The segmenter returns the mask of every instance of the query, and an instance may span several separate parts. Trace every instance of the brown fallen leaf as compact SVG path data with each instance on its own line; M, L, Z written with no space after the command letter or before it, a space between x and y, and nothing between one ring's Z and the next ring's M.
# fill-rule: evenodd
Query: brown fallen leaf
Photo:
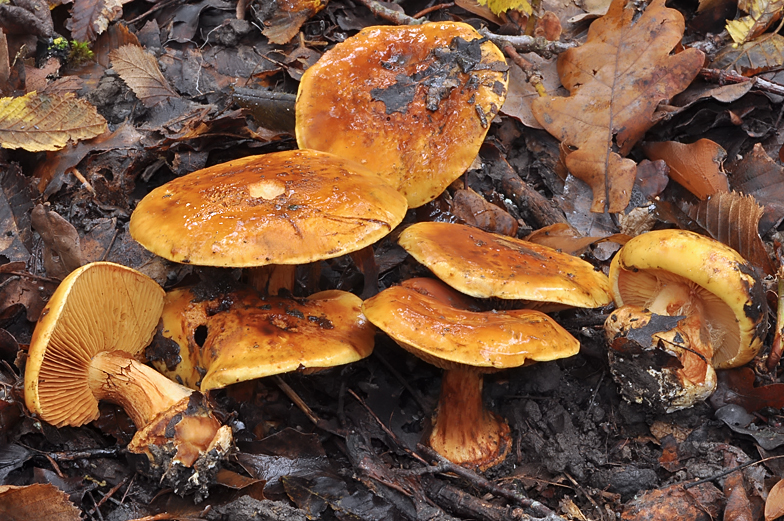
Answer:
M743 76L753 76L772 69L777 69L784 65L784 37L776 33L768 34L739 46L732 44L723 47L718 53L711 64L711 68L722 69L731 69L739 71Z
M53 94L32 92L23 96L14 98L0 98L0 147L12 149L22 148L31 152L49 151L61 149L70 141L94 138L107 130L107 124L105 120L90 103L71 94Z
M69 499L68 494L50 484L34 484L27 486L14 486L8 485L0 486L0 519L7 521L80 521L80 511Z
M71 17L66 22L66 26L71 32L73 38L80 41L94 41L102 33L106 30L110 22L119 18L122 14L122 5L129 2L131 0L75 0L71 9Z
M719 518L724 497L721 491L710 483L705 483L686 489L681 485L672 485L661 489L657 489L644 492L625 504L621 517L622 521L712 521Z
M292 38L298 34L303 23L311 17L323 9L327 4L329 0L273 0L276 5L273 16L264 22L265 28L261 31L269 40L272 43L282 45L288 43Z
M179 96L169 85L161 72L155 57L147 52L140 46L127 44L120 47L109 54L113 68L126 83L146 107L152 107L170 98L178 98Z
M599 237L595 236L585 237L569 224L565 223L556 223L551 225L541 228L528 235L525 240L546 246L571 254L576 254L582 250L593 244L608 241L620 244L625 244L631 237L621 234L615 234L605 237Z
M73 225L57 213L44 205L39 204L32 210L32 226L40 235L44 243L44 264L48 277L63 278L69 273L83 264L82 260L79 235Z
M771 489L768 493L764 511L765 521L772 521L784 515L784 480L779 480Z
M683 17L678 11L664 7L664 0L654 0L640 16L635 3L624 0L615 0L606 15L591 24L585 45L571 49L559 56L558 68L562 83L572 94L567 98L542 97L533 102L534 116L545 129L574 150L564 159L571 173L589 184L593 191L592 212L620 212L629 202L636 173L636 163L624 157L655 122L654 113L658 104L686 88L699 72L704 60L704 53L692 48L675 55L668 55L682 37L685 25Z
M742 472L733 472L726 477L724 481L724 493L727 499L723 520L726 521L754 521L752 509L746 489ZM728 462L729 457L725 454L725 467L735 467L739 464L734 461Z
M760 234L764 235L772 228L778 225L784 217L784 168L767 154L761 144L756 143L751 152L746 154L740 162L732 164L728 168L732 175L731 180L732 189L753 196L759 204L764 205L764 213L760 223Z
M456 190L453 196L452 213L470 225L489 232L510 236L516 236L518 225L517 221L506 211L491 203L471 189L464 190Z
M771 276L776 271L758 232L759 222L764 210L752 196L747 196L734 192L717 194L709 199L687 207L685 212L704 229L710 236L734 249L752 264Z
M686 144L673 141L644 143L643 149L647 157L651 160L663 160L670 168L669 177L673 180L686 188L692 193L702 200L717 193L729 192L729 183L722 167L723 162L727 155L725 150L718 144L708 139L704 138L690 144Z
M739 405L748 412L752 413L766 407L772 407L777 409L784 406L784 384L776 383L754 387L755 376L753 370L747 366L736 369L717 371L717 389L709 400L712 406L717 409L729 404Z

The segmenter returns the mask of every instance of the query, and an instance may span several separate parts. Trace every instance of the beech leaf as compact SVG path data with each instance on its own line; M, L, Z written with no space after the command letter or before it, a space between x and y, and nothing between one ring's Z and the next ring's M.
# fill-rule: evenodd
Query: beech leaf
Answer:
M137 45L126 44L110 52L112 67L131 89L146 107L152 107L165 100L180 96L171 88L161 72L156 58Z
M110 22L118 18L122 15L122 5L129 2L131 0L75 0L71 9L71 18L66 22L66 26L71 32L72 37L79 41L94 41L102 33L106 30Z
M750 152L746 154L740 162L732 165L731 172L732 189L753 196L759 204L763 205L765 210L759 229L760 234L764 235L772 228L780 223L784 217L784 168L770 157L765 151L761 144L757 143Z
M723 47L718 53L711 64L711 68L722 69L731 69L738 70L743 76L753 76L771 70L780 68L784 63L784 37L776 33L768 34L739 46L734 44Z
M78 98L73 94L38 93L34 91L23 96L14 98L0 98L0 147L12 149L21 148L31 152L51 151L63 148L70 140L74 141L92 138L101 134L107 130L107 124L105 120L89 102Z
M0 518L11 521L80 521L80 511L69 499L69 495L50 484L33 484L26 486L14 486L8 485L0 486Z
M727 153L719 144L704 138L690 144L685 144L673 141L649 143L642 145L646 155L651 161L662 160L670 167L669 177L702 200L721 192L730 192L727 177L721 167Z
M570 97L545 97L533 101L533 114L545 129L574 151L566 155L565 163L571 173L589 184L593 191L592 212L620 212L626 207L630 199L636 173L636 163L624 157L655 122L654 113L658 104L685 89L697 75L704 61L703 52L692 48L675 55L669 54L682 38L685 26L683 17L678 11L664 7L664 0L654 0L640 16L636 3L625 0L615 0L606 15L591 24L585 45L567 51L559 56L558 69L562 84L570 91Z
M748 261L768 274L773 274L775 270L758 232L758 226L764 210L756 201L753 196L743 195L737 192L730 192L717 194L709 199L690 206L686 209L686 213L703 228L710 236L734 249Z

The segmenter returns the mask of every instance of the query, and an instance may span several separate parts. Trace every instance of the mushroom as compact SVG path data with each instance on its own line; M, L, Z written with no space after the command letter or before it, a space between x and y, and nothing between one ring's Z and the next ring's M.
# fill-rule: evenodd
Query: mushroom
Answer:
M407 197L409 207L418 207L434 199L469 167L476 156L492 121L502 106L507 92L508 67L500 50L467 24L454 22L437 22L410 26L389 26L369 27L333 47L305 72L300 82L296 106L296 136L299 147L326 151L359 162L388 181Z
M509 449L509 428L504 419L484 408L482 401L482 374L522 365L529 361L546 361L572 356L579 351L579 342L547 315L535 310L518 310L483 312L473 312L455 308L435 298L406 287L397 286L386 289L363 303L363 311L369 320L386 333L403 348L420 358L444 370L438 408L434 416L428 442L433 449L455 463L484 470L503 461ZM443 293L455 292L444 285Z
M200 170L174 180L152 191L140 201L130 220L130 234L148 250L171 261L206 266L233 267L253 267L273 265L295 265L335 257L365 248L390 232L402 219L407 209L405 199L390 186L364 167L331 154L309 150L295 150L248 157ZM290 290L291 281L280 284Z
M361 312L362 299L348 292L336 290L323 291L304 299L260 295L252 289L238 289L215 295L199 295L195 288L178 288L166 294L159 334L148 352L148 358L156 359L153 363L162 373L193 388L198 388L203 392L240 382L297 370L309 371L351 363L370 355L374 344L374 329Z
M608 278L590 264L578 258L538 244L487 232L466 225L440 222L421 222L408 227L400 236L398 242L405 250L442 280L462 293L479 298L497 298L529 301L528 306L538 305L537 309L551 311L565 306L586 307L599 307L609 304L612 300ZM558 304L545 307L542 303Z
M607 318L605 328L610 344L611 369L626 399L668 412L688 407L708 397L715 390L716 378L714 370L737 367L750 361L759 351L767 331L767 306L764 290L758 273L739 253L718 241L692 232L670 229L648 232L633 238L619 250L611 264L609 277L617 310ZM678 359L662 365L660 352Z
M139 429L128 447L131 452L146 455L152 476L164 478L180 495L193 490L206 495L208 485L217 472L220 461L228 452L233 442L229 426L221 426L200 394L173 382L153 369L139 362L136 357L152 340L162 310L164 292L154 280L130 268L108 262L96 262L78 268L65 278L53 294L36 325L29 349L25 373L25 401L30 411L55 426L80 426L99 417L98 401L103 400L122 406Z

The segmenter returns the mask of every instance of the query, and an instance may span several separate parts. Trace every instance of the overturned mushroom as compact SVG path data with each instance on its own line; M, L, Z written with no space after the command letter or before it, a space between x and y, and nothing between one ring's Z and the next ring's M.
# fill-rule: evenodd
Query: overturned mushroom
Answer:
M546 361L572 356L579 351L579 342L548 316L536 310L516 310L478 313L455 308L437 299L413 289L397 286L385 290L364 302L363 311L370 321L385 332L402 347L422 359L444 370L440 398L428 442L435 450L455 463L484 470L503 461L509 448L509 428L504 419L484 408L482 401L482 374L519 366L529 361ZM453 290L447 287L438 294L447 294Z
M326 151L359 162L388 181L407 197L409 206L418 207L434 199L469 167L476 156L492 121L503 104L507 92L508 68L502 52L465 23L438 22L412 26L389 26L369 27L327 51L301 78L296 105L296 134L299 147Z
M170 377L192 388L198 388L203 392L247 380L298 370L313 370L351 363L366 357L373 351L374 329L361 312L361 300L353 294L337 290L324 291L303 299L263 296L250 289L238 289L215 295L197 295L193 288L180 288L166 294L159 335L148 353L148 358L155 358L154 365Z
M99 417L98 401L104 400L121 405L139 429L128 447L131 452L146 455L152 476L162 477L180 494L195 490L204 495L218 469L220 461L231 448L232 436L229 426L221 426L200 394L173 382L151 368L139 362L136 357L151 341L162 310L164 292L154 280L127 267L107 262L97 262L78 268L66 277L52 296L36 326L30 345L25 373L25 398L28 408L42 419L56 426L80 426Z
M626 399L669 412L691 406L709 396L716 387L715 369L738 367L750 361L760 349L767 330L767 305L759 274L736 251L715 240L684 230L660 230L645 233L630 240L614 257L610 270L610 279L617 310L606 320L605 327L610 344L611 369ZM669 355L670 361L663 364L657 353Z

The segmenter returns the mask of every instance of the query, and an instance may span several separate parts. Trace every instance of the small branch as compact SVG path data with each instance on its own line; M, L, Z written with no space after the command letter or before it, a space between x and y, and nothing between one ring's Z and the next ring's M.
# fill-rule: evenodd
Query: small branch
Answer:
M553 56L579 46L578 42L571 42L549 41L542 37L499 35L491 32L485 28L478 30L482 36L487 38L502 49L506 44L512 46L516 51L524 53L533 52L545 58L549 58Z
M557 516L553 511L543 504L537 501L526 497L521 494L511 490L497 486L485 478L475 472L454 463L448 460L429 447L418 443L417 450L432 460L436 461L439 467L447 468L451 472L467 480L477 487L485 490L496 496L503 497L509 500L514 501L524 507L529 508L538 515L548 519L565 521L561 517Z
M700 72L701 77L705 80L717 84L721 86L729 84L734 84L751 82L754 88L775 94L784 96L784 85L776 83L757 77L750 78L741 75L734 71L728 71L716 69L709 69L703 68Z
M398 25L420 25L429 21L425 18L415 18L386 7L374 0L357 0L357 2L368 8L374 16L384 19Z
M418 19L423 17L432 12L447 8L452 7L456 4L453 1L448 3L443 3L434 5L430 7L424 9L418 13L413 16L413 18Z

